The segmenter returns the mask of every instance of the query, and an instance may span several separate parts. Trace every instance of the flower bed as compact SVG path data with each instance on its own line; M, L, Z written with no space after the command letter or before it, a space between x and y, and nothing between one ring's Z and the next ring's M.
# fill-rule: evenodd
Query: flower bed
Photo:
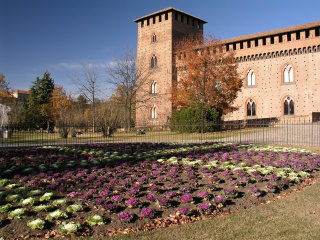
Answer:
M315 175L320 165L320 155L290 148L276 148L274 152L271 147L253 145L211 144L202 145L154 144L133 144L128 152L120 151L121 147L129 148L120 144L62 147L30 148L15 154L15 150L1 150L0 175L0 235L9 238L20 236L39 236L48 237L60 234L72 236L79 235L99 237L100 234L109 235L121 232L121 229L130 229L134 231L150 229L192 221L226 212L247 208L255 204L276 198L281 192L290 192L294 186Z

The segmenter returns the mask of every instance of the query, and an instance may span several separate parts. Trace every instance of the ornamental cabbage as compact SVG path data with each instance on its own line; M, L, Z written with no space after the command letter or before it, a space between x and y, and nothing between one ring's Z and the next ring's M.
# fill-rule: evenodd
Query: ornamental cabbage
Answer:
M29 226L30 228L35 230L36 229L43 229L46 223L45 220L43 220L39 218L36 218L38 219L28 221L27 224L28 228Z
M104 217L101 216L97 214L93 214L95 215L91 215L86 221L90 226L101 225L103 225L105 221Z
M68 218L68 215L66 214L67 213L59 209L56 210L52 212L47 215L47 219L50 221L52 221L59 218Z
M43 196L40 197L40 201L48 201L55 195L51 192L46 192L48 193L44 193Z
M9 212L8 214L8 218L11 219L20 219L26 216L26 208L18 208L14 210Z
M83 206L79 204L74 204L70 205L66 208L67 212L76 212L83 211Z
M64 234L68 234L75 233L81 229L81 224L79 223L75 223L71 222L67 223L68 222L62 222L62 224L60 226L60 233Z

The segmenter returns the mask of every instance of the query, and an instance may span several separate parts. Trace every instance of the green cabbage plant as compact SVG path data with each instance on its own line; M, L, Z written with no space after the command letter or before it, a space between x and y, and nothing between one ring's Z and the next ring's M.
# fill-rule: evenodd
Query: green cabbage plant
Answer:
M26 217L26 208L18 208L14 210L9 212L8 214L8 218L11 219L20 219Z
M91 215L86 221L90 226L101 225L103 225L105 221L104 217L101 216L97 214L93 214L95 215Z
M79 204L74 204L70 205L66 208L67 212L76 212L83 211L83 206Z
M75 223L71 222L67 223L68 222L62 222L62 224L60 226L60 233L65 234L75 233L78 232L81 228L81 224L79 223Z
M43 220L39 218L36 218L38 219L28 221L27 224L28 228L29 226L30 228L35 230L36 229L43 229L46 223L45 220Z
M49 213L47 216L47 219L50 221L52 221L59 218L68 218L68 215L66 214L67 213L59 209L58 209L54 211Z

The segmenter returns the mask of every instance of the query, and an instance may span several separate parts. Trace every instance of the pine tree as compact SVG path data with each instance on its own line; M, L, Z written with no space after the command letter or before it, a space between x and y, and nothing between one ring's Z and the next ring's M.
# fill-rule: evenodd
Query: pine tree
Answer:
M46 128L48 131L51 126L52 128L53 122L51 118L45 113L44 108L48 103L54 89L54 81L51 77L49 72L46 70L42 78L37 77L30 89L30 95L27 102L24 105L22 121L25 124L29 127L38 128L36 129L42 128Z

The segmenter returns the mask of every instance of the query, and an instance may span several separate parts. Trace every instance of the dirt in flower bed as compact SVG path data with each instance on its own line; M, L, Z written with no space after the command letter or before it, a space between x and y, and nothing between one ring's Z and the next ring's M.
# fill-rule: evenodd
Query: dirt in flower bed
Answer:
M320 163L320 155L307 153L260 151L242 149L235 145L223 146L205 150L204 149L180 151L176 155L172 152L159 156L150 157L150 151L168 149L171 145L164 146L146 145L142 148L147 154L137 159L119 154L113 154L111 150L120 146L116 145L91 147L89 151L75 151L71 149L51 149L35 148L25 149L15 156L14 149L7 151L0 160L2 169L0 180L0 234L5 239L12 239L38 237L53 237L88 236L95 238L125 232L147 230L188 222L223 213L245 209L257 204L275 199L279 194L288 193L316 174ZM61 232L62 222L80 223L82 227L73 233ZM45 221L44 229L33 230L27 226L30 221L39 218ZM50 219L49 215L57 209L67 213L58 218ZM20 217L12 217L12 211L23 207L26 212ZM96 214L102 217L103 221L92 223L87 219ZM69 211L70 205L81 205L81 209L76 212ZM33 203L23 205L22 201L32 197ZM37 211L36 206L47 205L47 210ZM101 153L102 149L109 149L107 154Z

